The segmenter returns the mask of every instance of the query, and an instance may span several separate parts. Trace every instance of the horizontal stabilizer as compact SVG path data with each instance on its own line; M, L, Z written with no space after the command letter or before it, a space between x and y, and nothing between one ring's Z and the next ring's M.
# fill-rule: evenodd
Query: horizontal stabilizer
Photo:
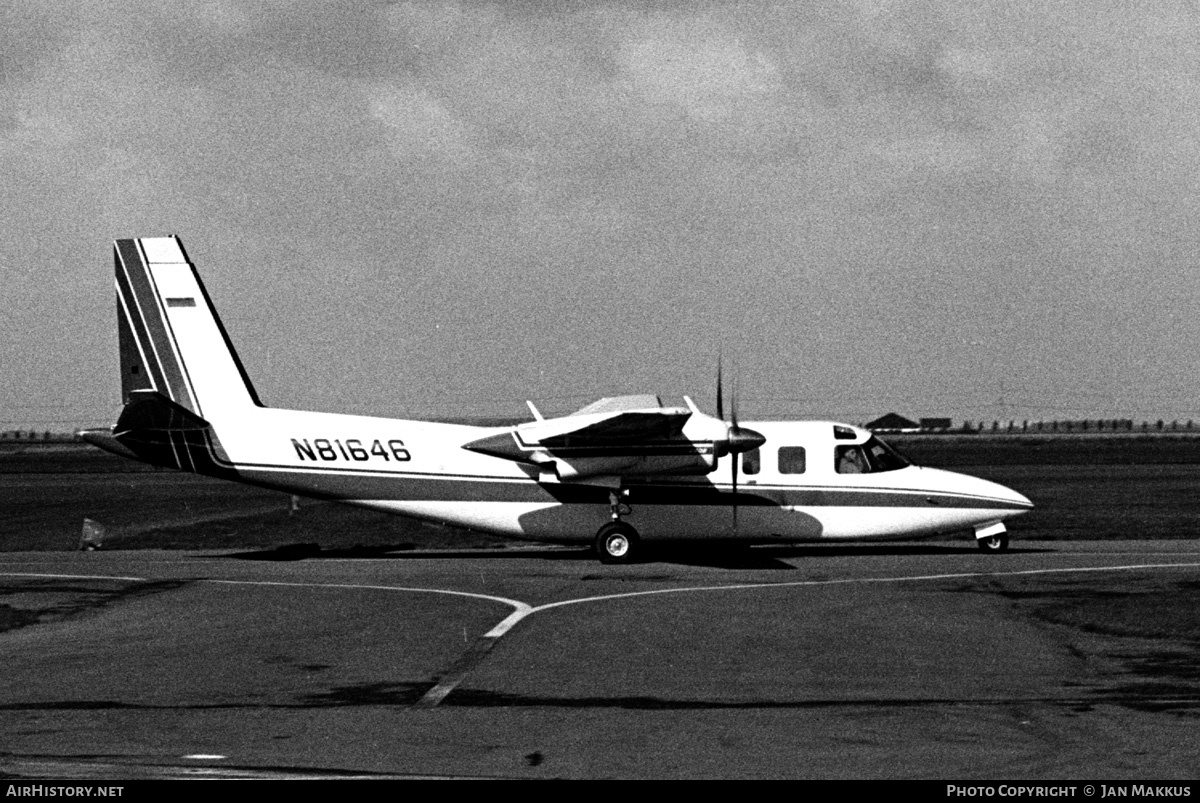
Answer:
M109 429L90 429L79 431L78 435L82 440L99 448L127 459L137 460L141 459L138 454L117 440Z
M85 439L100 447L119 454L131 453L137 459L154 465L220 476L228 473L229 461L208 421L156 391L134 390L124 407L110 436L84 434Z
M124 407L114 430L114 434L119 437L125 433L133 431L172 431L205 430L209 428L210 424L184 407L172 401L156 391L131 391L130 400Z

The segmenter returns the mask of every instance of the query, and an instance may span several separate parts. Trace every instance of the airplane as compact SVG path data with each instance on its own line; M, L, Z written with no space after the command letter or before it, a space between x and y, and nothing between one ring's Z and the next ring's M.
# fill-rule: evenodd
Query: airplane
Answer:
M740 424L734 411L726 418L718 363L717 416L706 415L686 396L682 406L665 406L654 394L603 398L569 415L547 418L529 401L532 420L505 426L482 426L270 408L262 404L198 274L177 236L115 240L114 247L123 407L113 428L81 431L83 440L131 460L533 541L591 544L602 563L627 563L643 559L646 543L711 539L757 543L911 538L961 531L972 532L984 552L1004 552L1009 544L1005 521L1033 508L1028 498L1002 485L963 474L916 466L866 429L831 421L765 421Z

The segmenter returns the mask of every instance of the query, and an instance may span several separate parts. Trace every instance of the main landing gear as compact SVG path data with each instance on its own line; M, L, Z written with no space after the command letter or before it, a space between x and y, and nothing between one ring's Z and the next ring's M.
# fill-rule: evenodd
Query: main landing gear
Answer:
M611 514L612 520L601 527L597 533L594 545L595 552L602 563L611 564L624 564L634 562L640 555L641 549L640 538L635 528L622 521L620 517L631 513L631 508L623 500L628 491L614 492L610 496Z
M633 562L640 553L640 539L636 530L624 522L617 521L608 523L601 527L597 534L594 547L600 562L608 564L625 564Z

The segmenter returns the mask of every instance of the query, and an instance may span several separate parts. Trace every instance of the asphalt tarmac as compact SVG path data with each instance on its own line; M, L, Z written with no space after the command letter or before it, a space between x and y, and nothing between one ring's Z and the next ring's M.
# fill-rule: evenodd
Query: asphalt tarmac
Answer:
M586 551L535 547L489 552L407 552L368 558L228 552L13 552L0 554L0 774L10 778L268 777L309 778L716 778L1191 779L1199 776L1200 638L1195 602L1200 594L1200 543L1174 540L1016 543L1007 555L984 555L970 543L816 546L673 552L629 568L599 565Z

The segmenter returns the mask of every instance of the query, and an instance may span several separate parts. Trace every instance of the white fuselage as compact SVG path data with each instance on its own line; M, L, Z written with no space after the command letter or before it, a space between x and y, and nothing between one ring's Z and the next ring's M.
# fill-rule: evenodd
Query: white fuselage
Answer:
M865 442L871 434L840 424L841 431L852 430L855 440L835 439L833 422L751 422L747 425L766 436L753 474L740 465L735 509L731 456L720 457L715 470L706 475L629 477L621 484L604 477L578 482L547 480L535 467L462 449L462 444L509 428L483 428L460 425L249 407L214 424L219 444L217 461L238 474L236 478L259 485L522 538L561 541L590 541L596 529L611 517L611 492L620 484L629 511L624 517L646 539L740 538L758 541L913 537L977 527L1021 514L1032 506L1023 495L995 483L958 473L913 466L871 473L839 473L835 466L835 448Z

